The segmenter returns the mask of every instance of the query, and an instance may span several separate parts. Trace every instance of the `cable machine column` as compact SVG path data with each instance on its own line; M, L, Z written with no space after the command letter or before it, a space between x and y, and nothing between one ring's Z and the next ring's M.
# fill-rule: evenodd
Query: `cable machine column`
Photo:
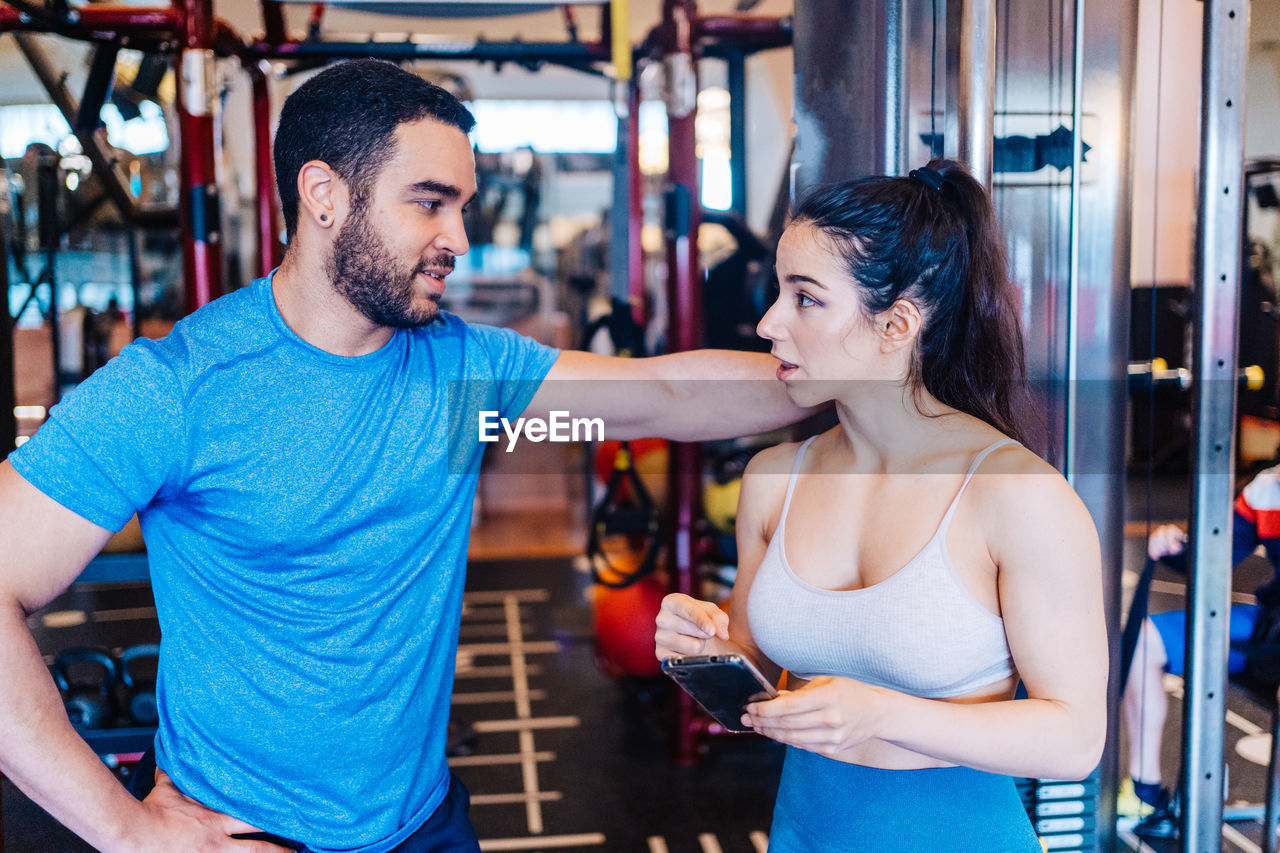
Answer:
M1206 0L1204 7L1199 204L1193 292L1195 338L1193 352L1192 500L1189 552L1191 558L1188 596L1186 689L1184 702L1181 836L1186 853L1216 853L1221 847L1224 789L1224 724L1231 576L1231 548L1238 309L1243 191L1243 101L1248 40L1248 0Z

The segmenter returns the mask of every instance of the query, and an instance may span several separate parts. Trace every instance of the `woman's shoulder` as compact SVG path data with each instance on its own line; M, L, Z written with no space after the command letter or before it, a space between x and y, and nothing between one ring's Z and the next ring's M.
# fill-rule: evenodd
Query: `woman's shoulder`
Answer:
M753 456L744 470L737 514L737 523L740 530L754 529L764 541L771 538L781 513L790 479L798 455L803 442L788 442L762 449Z
M789 477L793 470L795 462L801 448L806 442L786 442L765 448L757 452L750 460L744 471L744 484L747 478L755 479L768 475L783 475Z
M1055 468L1030 449L1015 440L994 432L986 437L990 440L983 449L992 448L980 465L979 470L982 474L999 475L1029 475L1059 480L1065 484L1065 480Z
M1016 442L1009 442L991 451L978 467L971 488L975 491L973 506L997 529L1007 529L1009 521L1017 519L1016 527L1026 530L1035 530L1047 527L1078 528L1081 533L1094 527L1087 508L1066 479L1059 471L1031 450Z

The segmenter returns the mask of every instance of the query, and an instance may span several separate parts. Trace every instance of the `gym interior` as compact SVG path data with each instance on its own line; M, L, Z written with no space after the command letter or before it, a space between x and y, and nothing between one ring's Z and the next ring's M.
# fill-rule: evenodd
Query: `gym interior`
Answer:
M1222 611L1253 604L1276 569L1258 553L1232 571L1232 504L1250 481L1280 460L1280 0L874 0L506 0L173 0L0 0L0 287L8 296L0 332L0 447L6 455L36 434L60 400L137 338L163 339L181 318L278 267L286 241L270 151L281 104L298 86L335 61L383 58L448 90L470 108L478 193L466 216L470 250L458 258L440 307L472 323L510 328L550 346L637 358L701 348L769 352L756 327L778 291L774 257L793 202L809 187L869 175L904 175L939 155L964 161L993 197L1020 306L1028 374L1048 428L1043 455L1078 493L1099 532L1111 668L1106 749L1085 780L1018 779L1018 792L1045 851L1276 851L1280 803L1276 686L1254 668L1229 672ZM767 434L696 444L660 440L495 443L486 451L474 498L447 747L449 766L467 785L481 851L765 852L783 748L761 735L729 733L665 676L654 654L654 617L669 591L726 601L738 566L734 530L742 471L758 450L826 428L809 421ZM163 643L144 538L136 519L118 532L64 593L26 619L77 730L125 785L156 735L156 673ZM1121 683L1134 677L1133 632L1144 614L1187 609L1185 673L1160 680L1170 704L1156 746L1169 803L1145 804L1133 791ZM94 850L4 779L0 852ZM1148 536L1170 522L1189 533L1186 566L1148 559Z

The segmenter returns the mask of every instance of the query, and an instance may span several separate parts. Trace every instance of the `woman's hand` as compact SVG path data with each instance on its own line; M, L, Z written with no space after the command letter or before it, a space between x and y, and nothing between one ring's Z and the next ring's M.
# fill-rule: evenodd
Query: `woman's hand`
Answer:
M841 677L818 676L797 690L781 692L777 698L748 704L742 722L751 726L759 733L779 742L832 757L878 735L883 704L883 691L849 678Z
M716 639L729 641L729 616L712 602L702 601L680 593L671 593L664 598L656 620L655 653L660 661L669 657L707 654L709 644Z
M1187 539L1187 534L1175 524L1166 524L1152 530L1148 543L1148 555L1154 560L1159 560L1165 557L1178 555L1185 550Z

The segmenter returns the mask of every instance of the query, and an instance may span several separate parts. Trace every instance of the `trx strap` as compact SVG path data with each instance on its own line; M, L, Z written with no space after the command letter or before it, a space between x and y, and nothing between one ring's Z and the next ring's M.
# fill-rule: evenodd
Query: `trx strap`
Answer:
M630 586L656 570L661 539L660 532L660 515L634 466L629 444L624 442L616 455L604 496L592 514L587 545L587 555L590 560L592 578L597 583L610 588L619 589ZM601 546L603 536L617 534L632 536L639 535L644 537L645 549L639 565L632 570L624 570L611 561ZM634 500L624 501L625 487L630 487ZM601 572L600 563L605 565L607 572Z
M1153 576L1156 560L1148 556L1137 583L1122 634L1119 689L1122 695L1126 687L1142 623L1147 618L1150 586Z

